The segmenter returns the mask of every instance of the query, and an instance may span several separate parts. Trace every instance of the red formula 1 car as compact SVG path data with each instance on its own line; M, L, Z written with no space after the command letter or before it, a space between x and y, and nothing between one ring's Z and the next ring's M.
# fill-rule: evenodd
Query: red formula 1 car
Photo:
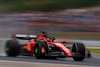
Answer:
M71 57L76 61L82 61L85 57L86 52L85 54L85 48L84 44L80 43L71 43L73 44L69 46L65 45L70 43L64 42L55 42L55 38L53 37L48 37L46 32L42 32L39 36L33 35L28 35L14 34L12 37L12 39L7 41L5 45L5 51L7 56L10 56L15 57L19 55L30 56L36 55L35 56L38 60L39 58L52 57L57 57L55 58L59 57L60 58ZM27 43L23 44L19 43L20 41L18 40L25 40L21 42L24 43L24 41L27 41ZM89 56L89 53L88 54Z

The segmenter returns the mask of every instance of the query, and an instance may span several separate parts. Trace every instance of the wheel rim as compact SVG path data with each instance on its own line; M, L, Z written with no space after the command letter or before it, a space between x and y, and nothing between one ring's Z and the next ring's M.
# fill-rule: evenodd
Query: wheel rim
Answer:
M37 55L38 51L38 47L35 48L35 52Z
M35 54L36 58L39 58L41 52L41 48L40 45L41 47L40 43L37 42L37 45L35 47Z
M38 59L39 55L39 48L38 44L35 48L35 55Z

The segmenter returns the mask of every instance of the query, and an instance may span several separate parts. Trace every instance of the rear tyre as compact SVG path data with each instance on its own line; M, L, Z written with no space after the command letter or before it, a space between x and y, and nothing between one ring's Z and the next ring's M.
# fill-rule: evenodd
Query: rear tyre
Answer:
M20 50L20 46L18 42L19 41L13 40L8 40L5 45L5 48L4 48L6 55L10 57L11 55L11 57L15 57L19 55Z
M80 61L84 60L85 54L85 48L84 44L80 43L74 43L72 48L72 52L76 52L81 54L83 56L79 57L74 57L72 58L76 61Z
M37 42L34 49L35 56L37 59L44 58L45 58L45 54L48 53L48 46L46 42L38 41ZM42 48L44 48L44 52L43 53Z

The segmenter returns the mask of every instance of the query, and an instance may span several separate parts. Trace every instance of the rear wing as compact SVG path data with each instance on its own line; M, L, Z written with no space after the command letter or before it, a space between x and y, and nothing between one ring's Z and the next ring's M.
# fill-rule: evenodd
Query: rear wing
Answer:
M13 33L12 38L16 38L25 40L36 39L38 37L36 35L32 35L22 34L14 34Z

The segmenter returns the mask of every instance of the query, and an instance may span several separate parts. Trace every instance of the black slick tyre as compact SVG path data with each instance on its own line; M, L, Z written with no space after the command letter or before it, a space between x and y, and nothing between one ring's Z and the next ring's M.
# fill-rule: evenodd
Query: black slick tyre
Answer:
M72 52L80 53L82 56L80 57L74 57L72 58L76 61L80 61L84 60L85 56L85 48L84 44L80 43L74 43L72 48Z
M48 46L46 42L38 41L37 42L34 49L34 53L36 58L38 59L45 58L45 54L44 53L40 53L43 52L41 50L42 46L44 48L46 53L48 53Z
M18 42L19 41L13 40L8 40L7 42L6 40L5 48L4 49L7 56L11 57L15 57L19 55L20 50L20 46Z

